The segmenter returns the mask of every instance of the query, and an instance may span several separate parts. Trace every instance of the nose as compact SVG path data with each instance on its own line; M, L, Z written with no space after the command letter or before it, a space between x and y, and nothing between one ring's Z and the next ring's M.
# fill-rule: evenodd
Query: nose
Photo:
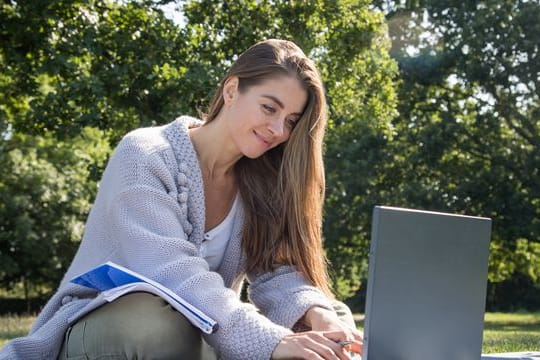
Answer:
M271 132L274 137L282 137L284 134L284 128L285 120L278 117L274 117L270 122L269 120L268 129Z

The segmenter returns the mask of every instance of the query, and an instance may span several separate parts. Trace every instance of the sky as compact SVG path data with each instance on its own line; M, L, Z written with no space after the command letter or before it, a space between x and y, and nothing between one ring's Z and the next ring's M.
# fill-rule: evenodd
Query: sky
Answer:
M180 27L184 25L184 19L182 14L179 8L180 5L175 2L172 2L165 5L160 6L160 7L163 11L166 17L170 19L176 24L180 26Z

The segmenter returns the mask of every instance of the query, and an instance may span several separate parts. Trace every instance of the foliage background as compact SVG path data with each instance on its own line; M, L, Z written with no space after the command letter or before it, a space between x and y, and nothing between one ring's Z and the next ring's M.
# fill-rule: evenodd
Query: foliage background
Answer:
M355 307L354 311L362 311L372 206L382 204L493 217L493 231L489 273L488 310L540 309L540 280L539 91L538 43L535 34L540 33L540 5L534 1L347 1L227 1L75 0L0 0L0 134L0 284L8 293L32 297L47 297L54 290L76 249L106 161L120 137L133 128L167 123L180 114L196 115L202 111L223 73L239 53L258 40L273 37L293 39L317 62L325 81L331 115L326 142L327 195L324 232L336 293ZM175 6L183 13L182 24L173 23L163 12L162 5Z

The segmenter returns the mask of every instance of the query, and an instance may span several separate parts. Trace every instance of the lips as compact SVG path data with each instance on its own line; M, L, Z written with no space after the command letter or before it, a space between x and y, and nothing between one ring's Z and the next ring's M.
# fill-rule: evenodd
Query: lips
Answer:
M271 147L272 143L272 141L270 139L266 138L258 133L254 130L253 132L259 141L264 144L267 148Z

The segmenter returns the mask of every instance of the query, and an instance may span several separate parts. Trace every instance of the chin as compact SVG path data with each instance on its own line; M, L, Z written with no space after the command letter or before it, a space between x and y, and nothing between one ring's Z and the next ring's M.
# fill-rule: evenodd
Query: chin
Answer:
M255 154L245 153L244 156L250 159L255 159L259 158L264 155L264 151L263 153Z
M243 154L246 157L251 159L255 159L259 158L269 151L270 151L275 147L270 147L265 150L257 149L246 149L249 151L244 151Z

